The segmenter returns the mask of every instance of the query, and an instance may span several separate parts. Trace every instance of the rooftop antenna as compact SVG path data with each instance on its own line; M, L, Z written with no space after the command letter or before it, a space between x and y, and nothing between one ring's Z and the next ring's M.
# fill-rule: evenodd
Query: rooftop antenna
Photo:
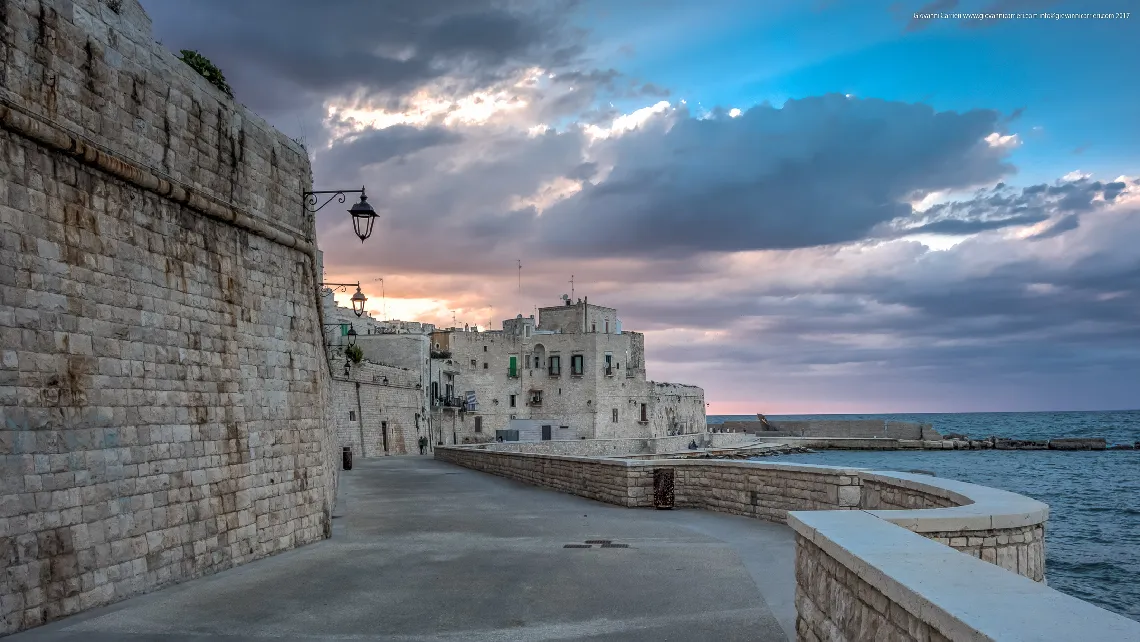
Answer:
M489 311L489 321L487 327L489 331L492 328L493 324L493 305L488 305Z
M521 295L521 269L522 271L521 259L517 259L518 267L518 290Z
M456 317L456 313L455 310L452 310L453 320L453 326L451 327L455 328L457 325Z
M574 295L574 275L572 274L569 282L571 285L571 291L570 298L573 299Z
M373 281L380 281L382 288L382 310L383 320L387 321L388 319L386 311L386 297L384 283L384 278L377 278Z

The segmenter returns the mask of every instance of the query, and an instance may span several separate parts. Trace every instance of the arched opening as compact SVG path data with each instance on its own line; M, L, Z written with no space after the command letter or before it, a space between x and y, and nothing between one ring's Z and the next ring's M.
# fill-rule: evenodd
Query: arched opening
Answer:
M532 360L531 367L538 369L545 367L546 363L546 352L544 346L541 344L535 344L532 350Z

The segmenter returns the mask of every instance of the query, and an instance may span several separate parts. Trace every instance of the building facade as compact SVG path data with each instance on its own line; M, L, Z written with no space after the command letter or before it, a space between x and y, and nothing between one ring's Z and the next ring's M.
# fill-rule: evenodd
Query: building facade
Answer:
M643 438L702 432L706 431L704 392L697 386L646 381L643 333L623 331L617 309L566 300L564 305L540 308L538 318L521 316L503 321L503 330L480 332L470 328L437 330L431 334L430 397L437 443L476 443L496 440L538 440Z

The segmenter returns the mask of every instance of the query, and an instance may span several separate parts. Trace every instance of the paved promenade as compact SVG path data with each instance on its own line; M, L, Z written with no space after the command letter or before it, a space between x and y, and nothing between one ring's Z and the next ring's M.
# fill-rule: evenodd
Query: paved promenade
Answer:
M752 519L698 511L627 509L529 486L417 456L356 461L356 469L343 473L332 539L54 623L9 638L15 642L38 640L162 640L315 639L500 641L505 640L784 640L794 638L794 543L791 529ZM629 548L563 548L588 540L610 540Z

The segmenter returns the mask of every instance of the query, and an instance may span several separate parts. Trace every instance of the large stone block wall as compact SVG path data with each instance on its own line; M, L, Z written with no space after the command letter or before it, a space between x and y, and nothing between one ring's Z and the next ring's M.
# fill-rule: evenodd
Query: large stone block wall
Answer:
M824 552L810 540L797 534L796 539L796 591L795 595L797 639L801 642L812 642L889 640L893 641L918 640L925 642L950 642L937 629L909 612L902 606Z
M336 487L337 438L329 414L329 375L323 354L309 222L300 212L300 195L311 175L304 150L229 99L152 40L148 19L136 0L108 3L93 0L0 1L0 367L0 635L327 537Z

